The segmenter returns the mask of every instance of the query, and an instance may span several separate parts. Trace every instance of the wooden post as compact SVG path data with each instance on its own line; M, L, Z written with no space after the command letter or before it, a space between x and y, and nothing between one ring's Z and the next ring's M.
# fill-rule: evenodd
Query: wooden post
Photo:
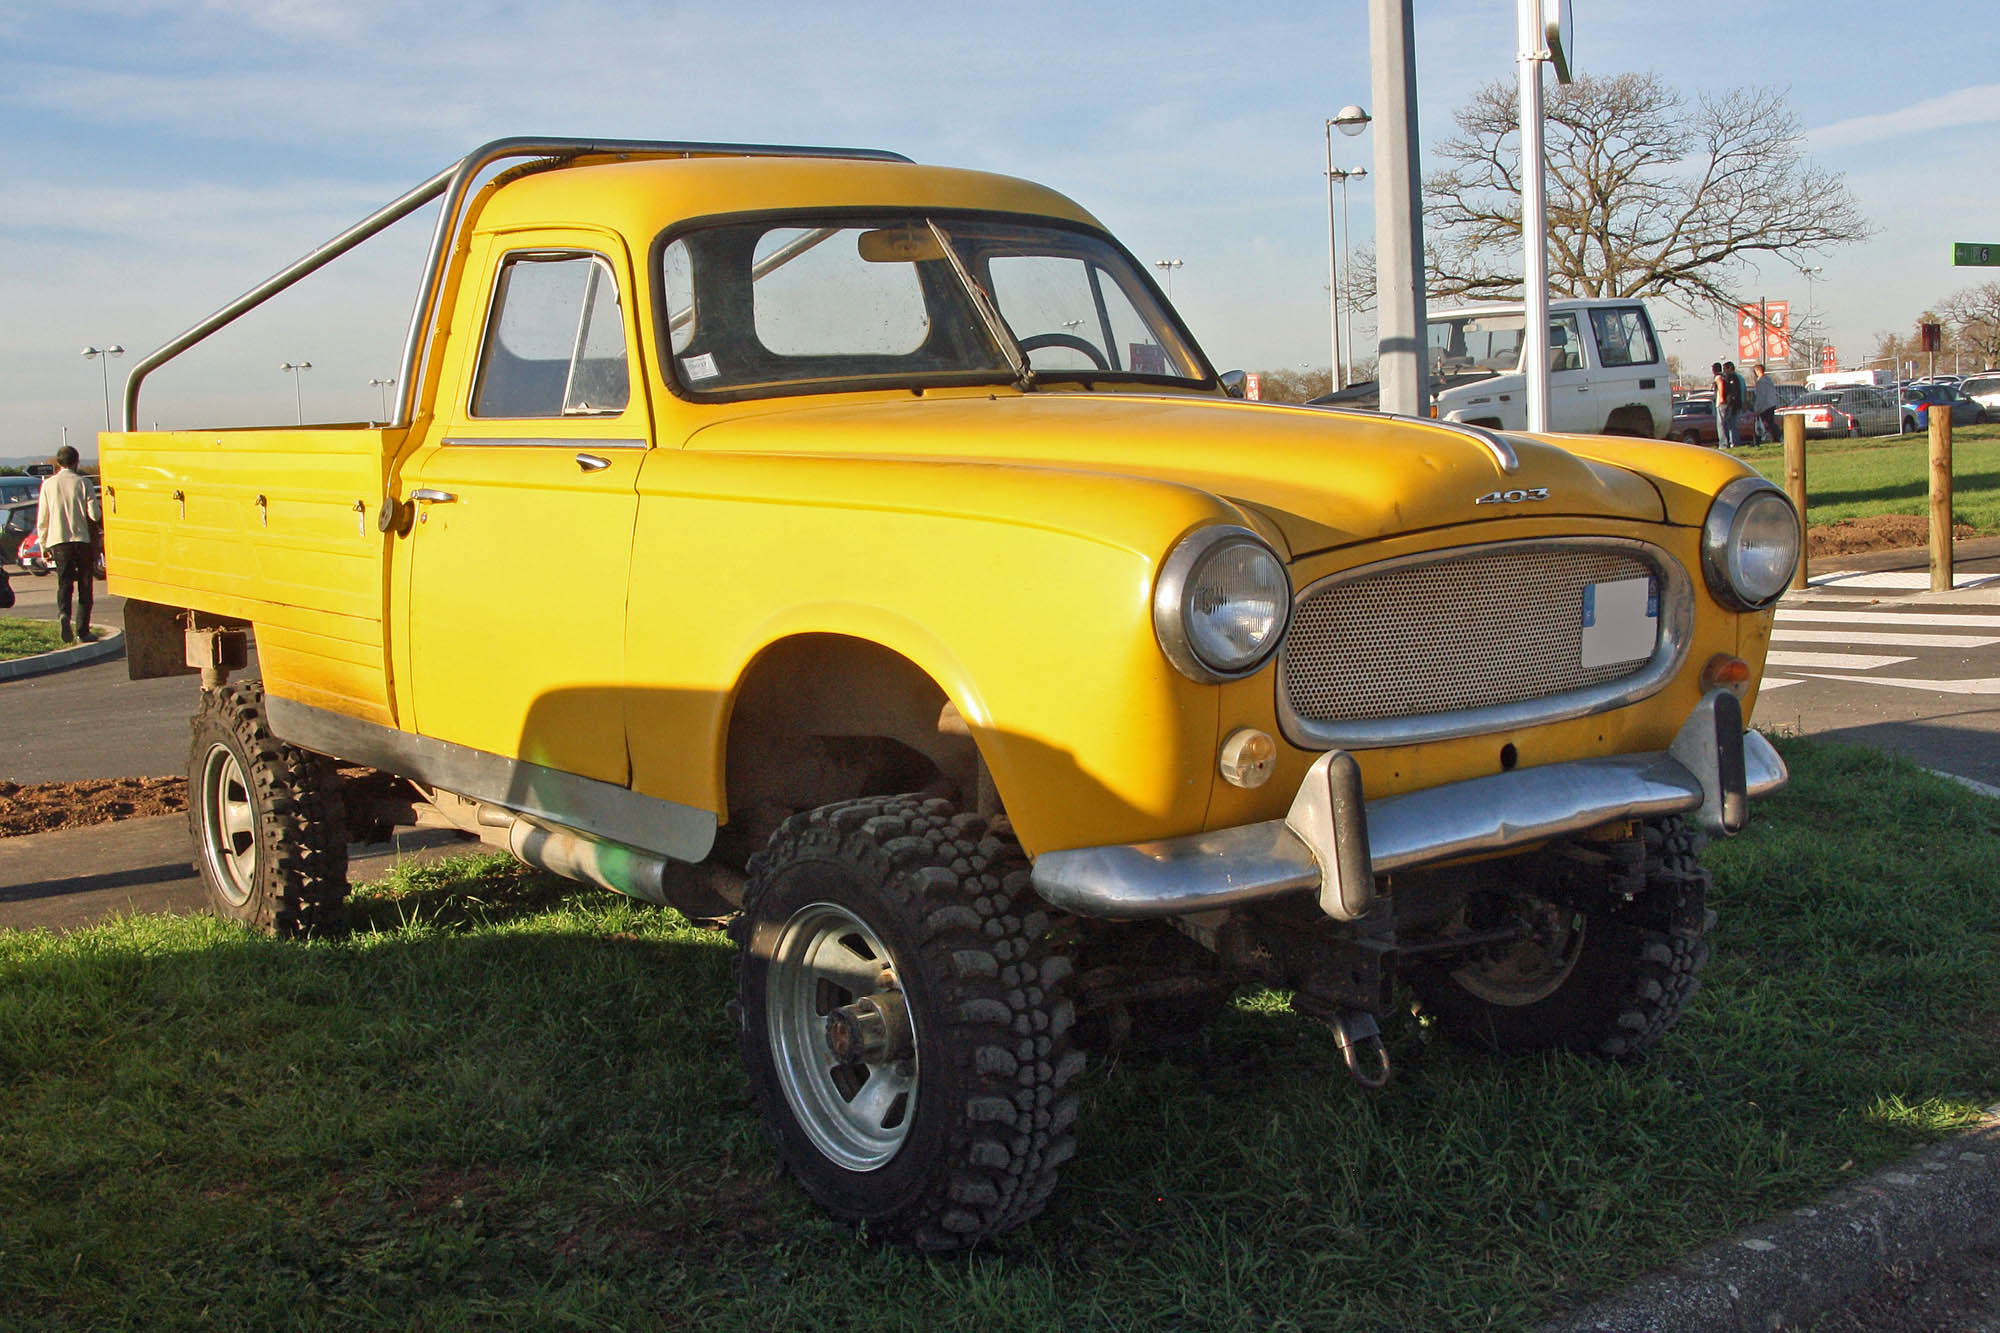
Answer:
M1949 591L1953 588L1952 477L1952 440L1951 407L1934 403L1928 410L1929 426L1930 566L1932 592Z
M1785 465L1785 487L1797 512L1801 526L1801 542L1800 553L1790 587L1802 590L1808 587L1808 573L1804 539L1806 523L1806 456L1803 417L1796 412L1781 415Z

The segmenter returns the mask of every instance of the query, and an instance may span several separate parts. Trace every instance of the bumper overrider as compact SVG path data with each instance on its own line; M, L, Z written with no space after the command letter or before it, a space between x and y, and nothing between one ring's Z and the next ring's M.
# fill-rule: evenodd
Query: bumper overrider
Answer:
M1744 731L1739 701L1719 689L1701 699L1666 750L1593 758L1517 770L1368 801L1364 800L1357 762L1346 751L1332 750L1313 763L1284 819L1142 843L1045 852L1034 861L1033 881L1040 896L1059 909L1090 917L1133 919L1186 915L1316 889L1322 909L1336 920L1354 920L1367 912L1375 899L1376 875L1455 859L1502 852L1622 820L1687 814L1707 832L1734 833L1747 819L1749 798L1780 790L1789 778L1783 760L1760 734Z

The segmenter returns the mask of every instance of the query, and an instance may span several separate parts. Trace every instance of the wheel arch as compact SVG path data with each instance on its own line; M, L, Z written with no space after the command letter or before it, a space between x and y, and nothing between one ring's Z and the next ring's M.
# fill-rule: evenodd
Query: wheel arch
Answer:
M1627 404L1614 409L1609 415L1602 432L1607 435L1620 435L1644 438L1659 438L1659 433L1656 428L1652 412L1645 405Z
M792 814L841 800L913 789L951 796L969 811L997 814L1000 805L978 741L965 719L981 712L959 676L926 652L927 661L872 637L825 630L793 632L768 642L747 661L726 700L716 737L722 841L732 858L758 849L777 825Z

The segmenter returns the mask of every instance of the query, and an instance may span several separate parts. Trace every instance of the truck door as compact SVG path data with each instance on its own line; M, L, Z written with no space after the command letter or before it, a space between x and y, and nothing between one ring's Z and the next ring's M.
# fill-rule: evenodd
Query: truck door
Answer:
M616 784L629 781L623 710L625 608L639 467L651 436L634 322L630 263L621 243L608 235L566 233L509 234L488 240L484 264L476 244L467 271L490 275L484 290L462 291L454 326L465 342L442 357L433 429L403 468L404 493L416 508L405 547L402 631L410 729L428 737Z
M1597 432L1603 418L1597 411L1596 376L1574 312L1558 312L1549 316L1550 371L1549 406L1550 427L1553 432Z
M1595 423L1581 429L1604 432L1609 425L1638 435L1648 428L1657 436L1671 417L1670 377L1644 307L1636 304L1628 306L1590 308L1588 330L1600 368L1596 371ZM1746 387L1755 378L1746 372Z

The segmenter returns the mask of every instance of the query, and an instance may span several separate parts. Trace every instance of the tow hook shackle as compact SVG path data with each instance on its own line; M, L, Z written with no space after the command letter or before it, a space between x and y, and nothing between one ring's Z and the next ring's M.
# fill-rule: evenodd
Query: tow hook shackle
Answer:
M1370 1089L1382 1088L1388 1081L1393 1070L1375 1015L1364 1010L1336 1010L1323 1019L1333 1032L1348 1073L1361 1085Z

